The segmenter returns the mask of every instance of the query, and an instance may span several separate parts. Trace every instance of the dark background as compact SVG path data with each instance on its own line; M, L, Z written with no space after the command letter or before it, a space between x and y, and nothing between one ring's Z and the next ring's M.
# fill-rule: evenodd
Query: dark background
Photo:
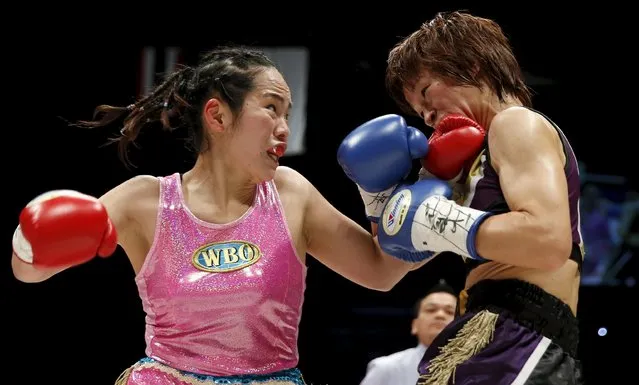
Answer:
M25 284L13 279L9 262L10 242L20 209L36 195L51 189L70 188L98 196L135 174L163 175L190 168L192 157L174 136L154 131L140 137L140 149L132 155L138 169L124 169L114 146L103 146L115 130L83 131L67 127L60 118L88 119L97 103L129 104L136 93L140 49L146 45L182 47L187 63L202 50L227 42L261 45L304 45L311 51L307 116L306 154L282 159L283 164L299 170L340 210L366 226L358 193L339 167L334 157L341 138L360 123L382 114L399 112L384 92L383 77L386 56L391 46L440 10L458 9L450 4L421 7L396 4L394 9L353 6L353 11L320 8L303 11L280 4L260 3L254 16L239 11L194 6L177 10L176 4L155 7L145 15L131 11L132 3L107 17L98 10L75 17L49 17L54 10L40 8L38 21L31 19L27 29L36 35L15 34L14 49L5 59L5 81L17 90L5 93L5 178L8 207L3 216L6 263L1 270L3 322L7 322L1 346L6 358L0 380L1 384L111 384L123 370L144 355L144 318L131 267L121 251L109 259L93 261L60 274L41 284ZM535 87L534 106L550 116L567 134L579 159L588 164L588 171L635 177L636 145L628 136L636 130L630 98L622 95L634 80L623 46L624 34L618 31L619 15L604 9L586 13L574 8L569 15L538 5L532 7L522 3L518 12L512 3L506 11L485 6L465 8L479 15L496 19L511 39L523 69L535 75L553 79L553 85ZM369 359L413 346L416 342L410 335L410 305L441 277L460 290L463 284L461 261L454 258L436 260L408 276L388 293L375 292L356 286L309 258L307 287L299 340L300 366L309 384L358 384ZM627 313L637 301L632 288L620 287L582 287L579 305L581 328L580 352L588 384L602 384L630 372L624 360L635 354L636 341L636 323ZM601 326L609 331L604 338L596 334ZM423 123L408 121L423 129Z

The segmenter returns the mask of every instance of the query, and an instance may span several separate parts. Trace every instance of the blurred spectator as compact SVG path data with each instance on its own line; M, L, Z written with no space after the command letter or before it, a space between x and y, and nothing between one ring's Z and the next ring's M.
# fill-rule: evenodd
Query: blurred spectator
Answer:
M581 227L582 235L586 252L584 260L582 280L582 284L599 284L604 273L614 247L614 245L611 234L611 228L609 210L610 203L603 197L599 188L595 184L586 183L583 187L580 201Z
M622 205L621 212L621 216L617 230L620 240L620 244L612 258L607 265L605 276L606 283L613 284L617 284L623 281L630 286L634 286L636 278L636 271L637 255L639 255L639 193L634 189L630 189L626 195L626 199ZM630 273L635 271L635 275Z
M442 280L436 285L423 297L415 305L413 311L414 318L411 323L411 334L417 337L419 345L387 356L377 357L368 363L366 376L359 385L415 385L418 379L418 365L427 347L442 330L454 319L457 303L456 292Z

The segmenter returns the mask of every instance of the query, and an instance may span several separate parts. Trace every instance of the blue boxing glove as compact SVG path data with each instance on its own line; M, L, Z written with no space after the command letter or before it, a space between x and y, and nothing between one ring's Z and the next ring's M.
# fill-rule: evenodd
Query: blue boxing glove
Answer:
M431 258L441 252L452 252L467 258L482 260L475 250L475 237L480 224L492 214L490 213L459 205L450 199L452 195L452 188L444 181L433 179L426 179L409 186L401 186L393 193L383 211L378 232L378 241L383 251L399 259L412 262L421 262Z
M405 119L398 115L391 114L382 116L364 123L351 132L342 142L337 153L338 162L348 177L357 185L365 205L366 215L370 221L377 223L386 202L399 183L408 176L411 170L413 159L423 158L428 152L428 141L425 135L417 129L406 125Z

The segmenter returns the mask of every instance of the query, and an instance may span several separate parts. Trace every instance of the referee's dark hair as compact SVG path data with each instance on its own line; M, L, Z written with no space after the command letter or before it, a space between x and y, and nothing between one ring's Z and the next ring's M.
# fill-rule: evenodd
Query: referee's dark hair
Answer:
M438 283L432 286L423 296L419 298L413 306L413 318L416 318L419 314L420 309L422 301L430 294L442 292L450 294L457 298L458 294L444 279L440 279Z

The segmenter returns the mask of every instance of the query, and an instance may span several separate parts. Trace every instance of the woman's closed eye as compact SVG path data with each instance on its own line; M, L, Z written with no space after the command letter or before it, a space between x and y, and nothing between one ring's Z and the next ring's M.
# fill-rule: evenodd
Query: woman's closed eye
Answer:
M273 104L270 104L265 108L270 109L277 114L278 108L277 110L277 106Z
M428 85L424 87L421 92L422 97L425 98L426 94L427 91L430 85Z

